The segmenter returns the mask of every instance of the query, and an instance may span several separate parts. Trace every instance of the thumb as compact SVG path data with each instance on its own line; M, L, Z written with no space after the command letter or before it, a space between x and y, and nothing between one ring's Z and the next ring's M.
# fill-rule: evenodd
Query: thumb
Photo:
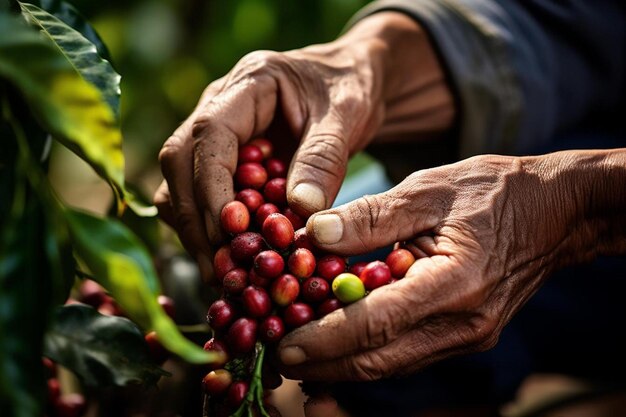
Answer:
M337 194L345 176L349 153L349 147L344 126L338 116L329 113L318 121L312 121L310 126L305 132L301 143L292 160L287 180L287 197L290 207L300 214L306 216L331 206Z
M437 225L441 217L441 210L431 203L430 192L418 189L406 179L397 186L381 194L364 196L341 206L315 214L307 221L307 232L315 245L332 253L347 255L363 254L399 241L407 240Z

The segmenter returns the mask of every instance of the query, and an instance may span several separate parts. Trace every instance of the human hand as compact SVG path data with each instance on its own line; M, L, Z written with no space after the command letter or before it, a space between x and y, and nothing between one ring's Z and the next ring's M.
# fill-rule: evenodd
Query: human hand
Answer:
M503 327L537 289L551 271L565 264L593 258L598 252L626 252L626 229L623 211L626 206L626 162L622 151L621 183L607 180L609 172L616 178L615 171L598 153L577 151L530 158L507 157L490 155L471 158L454 164L416 172L394 188L380 195L366 196L348 204L313 215L307 223L307 230L318 246L329 251L349 255L369 252L397 241L405 242L417 259L403 279L375 290L361 300L291 332L279 344L279 355L285 365L281 372L291 378L309 380L371 380L410 373L448 356L488 349L495 344ZM610 211L598 209L608 200L620 200ZM607 227L606 218L615 219L621 209L621 222ZM593 173L604 173L602 178Z
M367 145L376 133L383 138L409 131L419 136L420 132L435 132L449 128L453 117L452 99L434 54L424 34L414 21L399 12L383 12L364 19L334 42L281 53L266 51L255 52L245 57L224 77L208 86L195 110L164 144L159 157L165 179L153 198L163 219L175 228L188 252L196 258L204 278L210 278L211 261L210 247L220 241L219 214L223 206L234 198L232 178L236 168L238 147L256 136L266 135L275 143L288 137L288 142L276 147L294 151L287 179L287 198L292 209L306 216L331 205L343 181L349 156ZM282 125L288 129L273 137L277 126Z

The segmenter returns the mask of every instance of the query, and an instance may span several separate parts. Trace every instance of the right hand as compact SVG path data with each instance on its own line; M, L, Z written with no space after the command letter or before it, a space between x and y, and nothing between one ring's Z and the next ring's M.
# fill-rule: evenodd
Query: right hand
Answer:
M232 178L236 168L238 147L253 138L265 134L279 116L285 122L294 141L285 146L295 148L287 179L287 195L290 206L302 215L308 215L331 206L343 181L349 156L365 147L374 136L391 137L408 132L416 134L447 129L453 120L452 99L434 54L422 30L413 20L398 12L382 12L363 19L337 41L282 53L259 51L247 55L225 76L207 87L194 111L164 144L159 156L165 180L155 194L154 200L163 219L175 228L186 250L196 258L205 281L211 277L211 247L221 240L219 217L222 206L235 198ZM285 138L269 138L276 143Z

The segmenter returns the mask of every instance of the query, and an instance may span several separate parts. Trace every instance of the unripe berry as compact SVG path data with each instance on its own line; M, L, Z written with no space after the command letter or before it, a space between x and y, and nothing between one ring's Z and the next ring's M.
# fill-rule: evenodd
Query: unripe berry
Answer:
M332 282L332 291L339 300L347 304L357 301L365 296L365 288L363 282L356 275L349 273L342 273L335 278Z

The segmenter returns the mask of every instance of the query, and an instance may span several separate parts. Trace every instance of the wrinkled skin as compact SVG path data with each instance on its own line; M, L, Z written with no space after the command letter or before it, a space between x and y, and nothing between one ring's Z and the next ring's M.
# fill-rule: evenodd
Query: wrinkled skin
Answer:
M241 60L230 73L208 87L194 112L165 143L160 158L165 179L154 198L163 218L175 228L188 251L197 258L203 277L210 279L211 247L222 239L217 222L223 205L234 198L232 178L237 163L237 148L254 137L267 134L279 116L285 121L295 153L288 173L287 194L290 206L303 215L313 214L306 228L319 247L343 255L364 253L402 240L418 259L402 280L378 289L360 301L289 333L280 343L278 352L283 375L302 380L369 380L409 373L449 356L488 349L496 343L501 330L555 268L595 258L597 254L626 253L626 151L572 151L527 158L486 155L412 174L391 190L327 211L341 186L348 157L373 141L385 143L410 134L417 141L451 129L456 112L450 91L426 36L415 22L398 13L388 12L368 17L335 42L283 53L257 51ZM335 414L336 404L328 396L310 401L305 408L308 416Z

